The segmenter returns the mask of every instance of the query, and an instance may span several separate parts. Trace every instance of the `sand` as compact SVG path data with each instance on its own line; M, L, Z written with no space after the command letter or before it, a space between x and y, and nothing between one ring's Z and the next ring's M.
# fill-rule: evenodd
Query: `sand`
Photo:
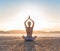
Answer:
M0 51L60 51L60 38L56 37L57 38L53 37L54 38L50 37L38 37L40 38L37 37L35 41L24 41L22 38L18 37L0 37Z

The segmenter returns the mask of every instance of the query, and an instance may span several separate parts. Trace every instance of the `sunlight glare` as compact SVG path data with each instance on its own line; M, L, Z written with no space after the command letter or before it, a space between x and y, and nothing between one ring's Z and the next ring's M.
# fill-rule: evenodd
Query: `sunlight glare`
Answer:
M45 28L49 28L48 24L49 26L49 21L48 23L47 18L44 17L44 14L42 9L38 8L38 6L32 6L34 5L30 6L26 6L21 8L23 9L19 10L19 13L9 22L7 22L5 26L8 28L6 29L12 30L10 29L21 30L25 30L24 23L25 20L30 16L32 20L34 20L35 23L34 30L39 30ZM8 24L7 25L7 23L8 23Z

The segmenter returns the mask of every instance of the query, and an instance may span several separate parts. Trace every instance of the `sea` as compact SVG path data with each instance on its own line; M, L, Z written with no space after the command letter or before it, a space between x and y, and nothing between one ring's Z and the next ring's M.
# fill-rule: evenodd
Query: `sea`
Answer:
M37 36L35 40L33 41L25 41L22 37L22 36L26 36L26 34L0 34L0 51L60 51L60 33L53 33L45 34L47 33L43 34L33 34L33 36Z

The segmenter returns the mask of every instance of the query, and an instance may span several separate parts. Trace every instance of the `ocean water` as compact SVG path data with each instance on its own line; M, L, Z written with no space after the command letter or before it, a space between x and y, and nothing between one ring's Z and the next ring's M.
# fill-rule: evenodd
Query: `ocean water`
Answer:
M14 35L13 37L11 33L11 35L7 36L7 34L3 36L1 34L0 37L0 51L60 51L60 37L58 36L57 37L55 33L55 36L52 36L52 34L49 36L41 36L43 35L37 36L37 38L33 41L26 41L21 37L22 35L21 36L19 35L20 36L12 34ZM60 34L56 34L58 35ZM24 34L23 33L23 35L24 35ZM47 35L47 34L46 33L46 35ZM54 34L53 33L53 35L54 35ZM35 35L34 34L34 36L35 36Z

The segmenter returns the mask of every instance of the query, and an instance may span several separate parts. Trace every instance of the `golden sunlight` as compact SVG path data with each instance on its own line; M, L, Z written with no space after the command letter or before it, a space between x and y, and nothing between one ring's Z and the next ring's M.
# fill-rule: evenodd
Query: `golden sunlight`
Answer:
M32 4L32 6L28 6L22 7L22 9L18 11L20 12L16 14L10 22L5 23L4 27L7 28L4 30L21 30L19 29L24 30L24 22L30 15L31 19L33 19L35 23L34 30L38 30L46 28L50 28L52 26L49 26L49 22L47 21L47 17L46 19L44 14L46 13L43 13L43 10L39 8L36 8L39 6L35 6L35 8Z

